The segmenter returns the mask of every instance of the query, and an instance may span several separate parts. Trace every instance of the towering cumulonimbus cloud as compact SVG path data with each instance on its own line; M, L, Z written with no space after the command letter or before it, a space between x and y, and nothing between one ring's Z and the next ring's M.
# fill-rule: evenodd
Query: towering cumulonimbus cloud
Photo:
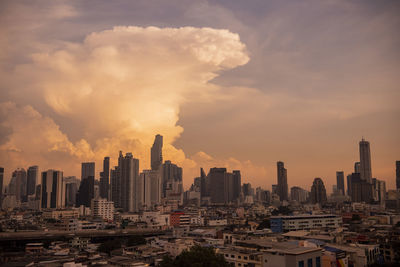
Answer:
M239 36L226 30L186 27L181 28L131 27L120 26L100 32L91 33L80 43L66 43L57 49L34 54L31 62L19 65L14 70L6 72L3 69L1 76L10 82L16 102L0 103L0 129L3 136L0 147L0 158L3 164L11 168L35 163L45 168L61 168L68 174L78 174L79 162L93 160L100 163L103 156L116 156L119 150L130 151L141 160L141 168L147 168L149 164L149 149L156 133L163 134L165 143L164 149L165 159L170 159L182 165L189 173L198 169L199 165L194 159L188 159L182 150L176 149L172 144L180 135L184 128L177 125L181 104L193 101L209 101L220 95L219 86L208 82L217 76L219 71L233 68L247 63L249 59L244 44L240 42ZM29 105L18 103L18 99L25 99L30 97L33 101ZM202 152L192 158L206 158Z

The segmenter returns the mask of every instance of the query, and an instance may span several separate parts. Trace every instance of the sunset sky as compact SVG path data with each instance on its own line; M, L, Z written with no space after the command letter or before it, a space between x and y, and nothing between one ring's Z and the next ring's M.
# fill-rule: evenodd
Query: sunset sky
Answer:
M329 193L336 182L335 171L342 170L347 174L352 172L354 163L359 160L358 143L363 137L371 143L372 176L386 181L386 189L395 188L395 161L400 159L400 1L344 1L340 0L270 1L147 1L92 0L88 1L0 1L0 164L6 171L6 184L15 168L39 165L41 171L51 168L64 171L64 176L80 175L80 162L96 161L96 176L101 170L103 156L110 156L114 166L120 149L140 159L140 169L150 168L150 148L156 134L164 135L164 158L184 167L184 187L188 187L199 174L199 168L223 167L242 170L242 181L268 189L276 182L276 161L284 161L288 172L289 187L297 185L309 190L315 176L323 179Z

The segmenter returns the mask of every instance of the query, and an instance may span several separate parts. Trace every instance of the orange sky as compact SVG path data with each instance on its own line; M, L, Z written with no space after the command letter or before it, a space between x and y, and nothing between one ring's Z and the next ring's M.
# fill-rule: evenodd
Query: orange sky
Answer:
M73 1L42 2L2 1L0 8L0 95L0 165L6 168L6 182L14 168L39 165L41 170L52 168L64 170L64 175L80 175L80 161L96 161L96 173L100 172L102 158L109 155L115 163L119 150L133 153L140 161L141 169L149 168L150 147L156 133L164 136L164 157L183 167L185 188L190 185L201 168L224 167L242 170L243 181L269 190L276 181L276 160L284 161L287 169L289 186L297 185L309 190L314 177L322 177L329 192L336 181L335 172L342 169L346 175L352 171L354 162L358 160L358 143L363 135L371 144L373 177L386 180L388 190L395 186L395 161L400 159L399 125L400 39L397 33L400 23L398 1L384 1L378 4L374 1L306 1L272 1L244 3L240 2L197 1L193 3L153 1L95 1Z

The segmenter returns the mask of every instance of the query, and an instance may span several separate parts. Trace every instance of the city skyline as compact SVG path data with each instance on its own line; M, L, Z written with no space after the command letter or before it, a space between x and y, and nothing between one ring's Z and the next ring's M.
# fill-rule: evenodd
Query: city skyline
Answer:
M133 186L133 188L139 188L144 186L145 176L141 177L142 182L136 181L140 175L144 175L149 174L158 177L160 186L160 197L167 198L166 189L172 186L176 187L171 184L167 185L170 182L177 181L183 184L183 169L174 164L169 160L162 161L163 156L162 143L163 136L158 133L155 137L153 145L151 148L151 160L156 162L153 166L156 170L149 170L140 166L139 162L142 159L134 159L132 152L128 152L124 158L121 150L119 156L116 162L117 164L114 171L118 173L125 168L120 169L125 159L130 159L136 161L135 166L137 174L130 178L125 178L126 187L122 186L120 190L124 190L129 186ZM371 185L376 178L372 178L370 143L363 137L359 143L359 161L354 162L354 169L347 174L347 187L344 186L344 171L336 171L336 184L331 185L337 190L341 190L342 195L352 194L348 192L352 180L349 181L349 176L356 174L361 180L366 182ZM112 175L112 170L110 167L110 156L105 156L103 162L103 171L95 172L95 162L81 162L81 182L91 177L93 178L92 187L96 181L99 184L98 193L101 198L112 199L112 180L104 181L103 177ZM252 185L273 192L275 190L281 201L289 199L289 188L299 188L310 192L317 178L313 178L310 186L304 186L288 183L287 175L287 171L282 161L276 161L277 170L275 184L273 182L270 187L263 185ZM19 173L22 171L26 178L24 183L25 187L20 187L23 185L16 185L22 181L17 179L17 183L14 187L19 188L23 191L30 192L26 196L31 195L36 184L40 184L39 178L39 166L35 165L29 167L26 172L24 167L18 168L12 172L14 177L15 173ZM396 177L394 182L397 183L397 179L400 161L396 161L394 169ZM209 167L211 174L213 170L228 169L225 167L215 166ZM192 186L192 181L201 178L196 176L185 182ZM32 169L37 179L30 179L29 174ZM59 171L52 168L40 170L44 173L52 171ZM12 180L9 184L3 181L5 187L12 186ZM325 189L327 193L335 193L335 189L331 190ZM87 189L84 190L83 197L88 194ZM88 206L90 203L90 199L84 201ZM77 177L66 174L66 178ZM233 170L235 178L235 172L239 172L240 178L240 170ZM203 174L203 167L200 167L201 176ZM246 183L251 184L245 178L243 185ZM367 174L363 176L363 169L365 169ZM120 177L125 177L123 170ZM363 177L370 176L370 180ZM77 196L79 202L79 190ZM187 190L189 187L181 189ZM127 180L135 181L132 183ZM115 194L120 195L119 191ZM144 198L142 195L138 198ZM95 194L92 191L91 195ZM118 203L120 201L114 200ZM237 193L234 193L236 197Z
M187 189L200 168L224 167L230 170L241 170L243 181L269 189L276 181L276 162L281 159L288 171L288 185L308 188L315 177L321 177L328 192L336 182L336 171L342 170L346 175L352 173L354 162L359 160L357 143L363 135L371 144L372 177L386 181L386 188L395 188L394 164L400 157L399 123L398 54L399 3L393 0L379 6L373 1L356 1L349 3L343 1L325 2L308 0L301 3L276 1L243 3L208 1L161 3L117 2L99 1L95 6L84 2L25 3L14 1L1 1L0 29L6 37L0 43L0 75L2 82L0 92L0 166L5 167L4 183L9 183L12 172L18 168L37 165L43 170L51 169L62 170L67 175L79 176L81 162L95 162L100 171L104 157L110 156L110 167L116 165L118 150L128 151L141 160L141 169L150 169L150 150L154 135L158 133L164 136L163 160L170 160L184 169L183 185Z

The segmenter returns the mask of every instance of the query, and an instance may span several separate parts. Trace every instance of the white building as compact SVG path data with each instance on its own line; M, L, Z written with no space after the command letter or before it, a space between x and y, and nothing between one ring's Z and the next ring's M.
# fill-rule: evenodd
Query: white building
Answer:
M91 208L93 216L103 218L104 220L113 221L114 217L114 202L102 198L98 198L96 199L92 199L91 204Z
M335 215L330 214L322 215L314 215L304 214L306 215L286 216L271 216L271 230L274 232L281 232L303 230L308 230L322 228L337 228L341 226L342 222L342 217Z

